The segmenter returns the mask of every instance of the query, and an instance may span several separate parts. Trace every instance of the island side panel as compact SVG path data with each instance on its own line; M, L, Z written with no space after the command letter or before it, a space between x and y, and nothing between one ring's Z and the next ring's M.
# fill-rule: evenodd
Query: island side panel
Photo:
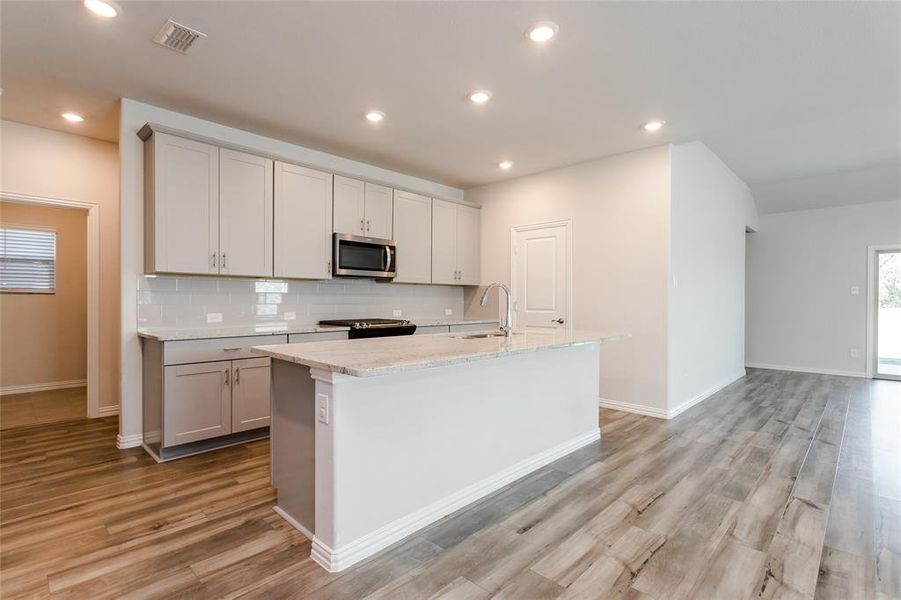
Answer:
M273 358L271 376L272 387L271 402L271 470L272 484L277 490L277 505L281 512L292 519L310 534L315 533L315 415L314 402L315 386L308 367Z
M353 377L316 371L317 395L329 397L329 424L317 422L317 526L314 551L328 549L331 558L317 561L333 570L341 570L439 518L598 438L599 343L589 343L572 347L544 350L493 359L373 377Z

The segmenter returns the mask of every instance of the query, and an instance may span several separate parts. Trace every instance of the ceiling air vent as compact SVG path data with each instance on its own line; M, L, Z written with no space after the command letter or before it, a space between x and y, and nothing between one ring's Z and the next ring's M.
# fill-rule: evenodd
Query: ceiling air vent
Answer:
M164 25L154 38L155 42L163 46L181 53L186 54L198 39L207 36L203 33L180 24L170 19Z

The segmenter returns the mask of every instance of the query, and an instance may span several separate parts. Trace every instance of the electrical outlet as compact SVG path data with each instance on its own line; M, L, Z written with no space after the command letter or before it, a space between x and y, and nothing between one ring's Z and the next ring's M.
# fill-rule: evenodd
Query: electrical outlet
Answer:
M857 296L860 294L860 290L859 286L851 286L850 290L850 294L853 296Z
M401 317L402 315L402 310L398 309L394 309L393 312L393 317Z
M223 323L223 317L222 313L206 313L207 323Z
M859 356L859 350L855 348L851 348L850 351L850 357L853 358L858 358Z
M284 314L284 318L286 321L289 320L296 320L296 312L285 312Z
M446 308L444 312L445 316L452 316L453 314L453 310L449 308Z
M320 423L328 425L329 421L329 398L327 394L316 394L317 402L317 418Z

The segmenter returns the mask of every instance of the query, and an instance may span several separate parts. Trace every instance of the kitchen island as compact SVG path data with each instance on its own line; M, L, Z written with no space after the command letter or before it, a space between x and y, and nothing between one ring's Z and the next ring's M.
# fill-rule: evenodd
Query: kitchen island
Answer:
M273 486L278 490L277 512L312 540L312 558L329 571L340 571L458 509L599 438L598 415L600 344L627 336L588 332L557 331L549 333L515 333L510 340L498 335L450 334L258 346L252 351L272 358L271 468Z

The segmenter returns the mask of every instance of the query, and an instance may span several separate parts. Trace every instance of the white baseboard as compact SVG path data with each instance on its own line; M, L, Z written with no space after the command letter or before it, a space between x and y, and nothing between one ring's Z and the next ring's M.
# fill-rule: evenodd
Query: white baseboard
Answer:
M743 368L740 373L729 377L725 379L708 389L698 394L679 405L667 411L667 419L671 419L675 417L710 397L729 385L747 375Z
M119 405L112 405L110 406L102 406L97 409L97 416L100 417L114 416L119 414Z
M36 384L30 384L14 386L8 386L0 388L0 396L25 393L65 389L87 386L87 379L74 380L51 382Z
M599 398L599 406L606 408L648 416L667 419L667 412L665 409L643 405L629 403L603 398Z
M308 539L312 541L315 537L313 533L299 522L278 506L274 506L273 510L284 519L293 527L302 533Z
M752 368L807 373L850 377L863 378L867 377L865 371L843 371L839 370L823 369L812 367L805 367L756 363L747 363L745 367Z
M138 447L142 445L143 441L143 434L135 434L127 435L117 434L116 443L118 449L124 449Z
M329 572L341 571L391 545L428 525L542 467L582 447L600 439L600 429L595 429L590 432L531 457L442 499L382 527L337 549L332 549L313 535L311 558ZM309 536L310 532L276 508L278 513L305 535Z
M599 406L610 409L634 413L664 419L671 419L708 398L732 383L745 376L747 372L743 371L739 374L732 376L687 400L674 408L667 409L612 400L599 397Z

